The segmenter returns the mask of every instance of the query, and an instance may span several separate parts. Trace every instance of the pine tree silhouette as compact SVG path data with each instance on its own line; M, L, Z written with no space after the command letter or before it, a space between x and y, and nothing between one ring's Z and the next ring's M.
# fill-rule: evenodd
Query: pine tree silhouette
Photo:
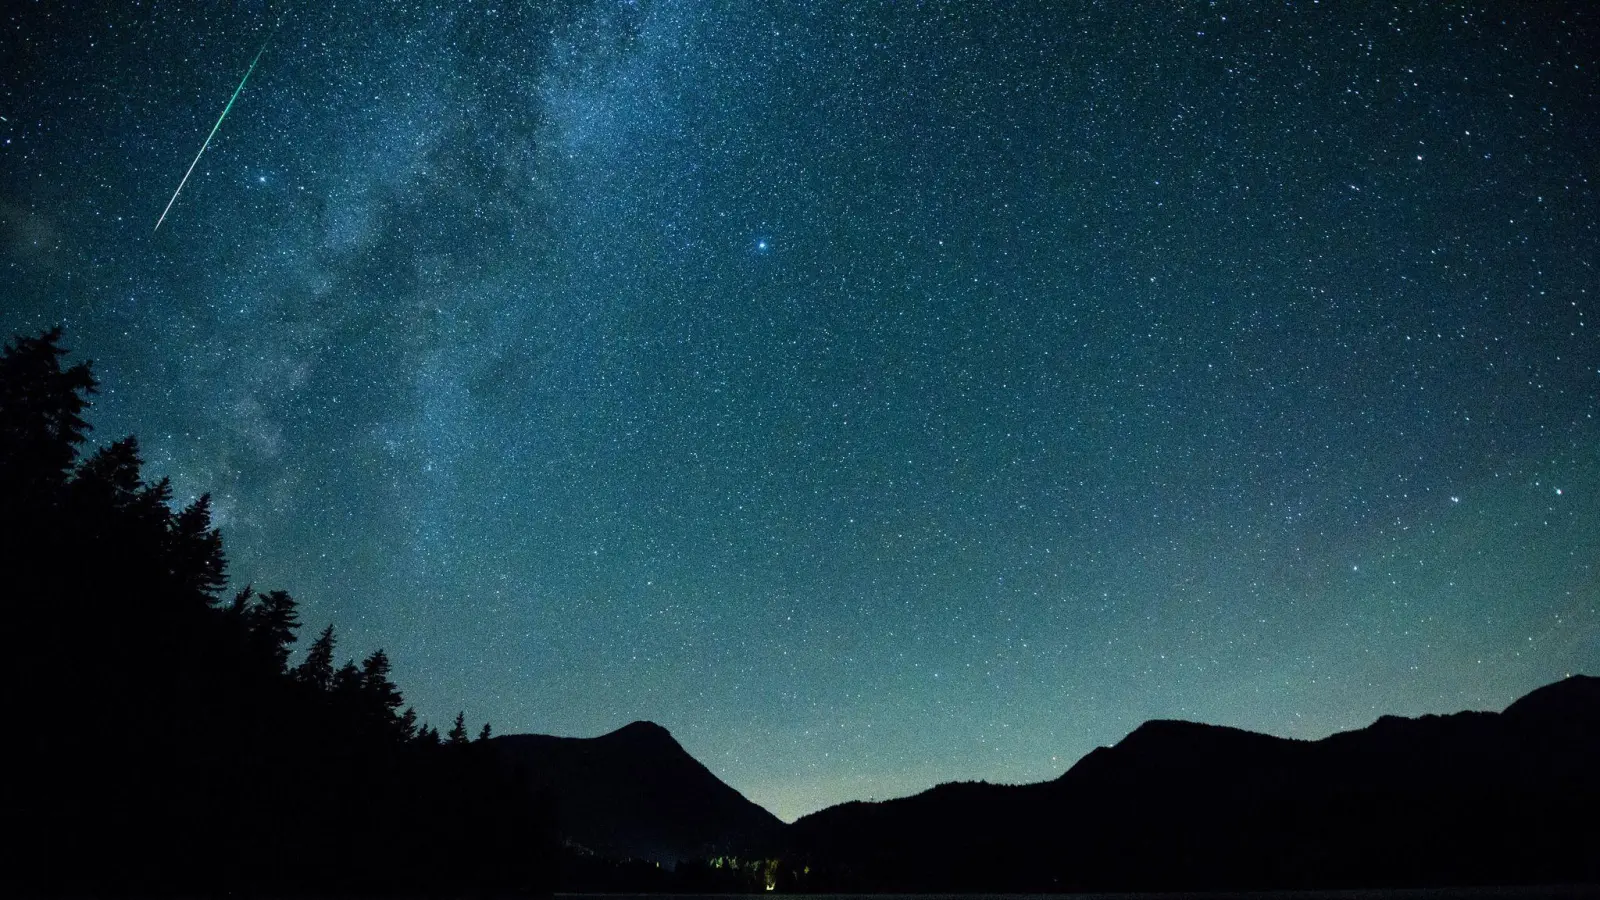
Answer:
M219 532L212 527L210 495L203 495L173 517L169 532L169 553L172 560L173 592L184 601L202 605L212 605L226 584L226 566Z
M404 731L398 711L404 701L400 692L390 679L391 664L384 650L378 649L363 661L361 669L361 692L364 718L374 737L390 737L401 740L408 739L412 736Z
M251 640L252 649L257 655L266 660L274 672L286 671L287 662L296 633L300 625L296 603L288 593L281 590L274 590L260 596L247 615L246 621Z
M17 337L0 354L0 479L10 500L25 505L47 502L65 483L77 459L78 449L91 428L82 416L97 385L87 361L64 369L60 365L67 352L60 344L62 332L58 326L35 338Z
M334 625L329 624L314 642L310 646L301 664L295 668L293 674L296 680L324 693L332 689L334 677L333 663L336 640Z

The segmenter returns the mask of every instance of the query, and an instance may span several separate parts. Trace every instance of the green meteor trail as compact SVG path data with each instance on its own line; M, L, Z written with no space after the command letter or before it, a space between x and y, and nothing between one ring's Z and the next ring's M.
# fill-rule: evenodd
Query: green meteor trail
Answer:
M158 220L153 231L158 230L172 207L198 162L219 129L223 121L241 92L271 39L270 35L263 43L227 104L199 150Z

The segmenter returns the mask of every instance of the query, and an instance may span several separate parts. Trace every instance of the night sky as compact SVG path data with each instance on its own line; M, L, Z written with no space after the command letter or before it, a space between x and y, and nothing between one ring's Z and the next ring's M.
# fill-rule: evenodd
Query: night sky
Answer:
M212 492L236 583L287 589L301 601L308 634L336 622L343 657L386 647L407 697L433 725L491 720L496 731L596 736L638 718L662 723L719 776L786 819L843 800L899 796L948 779L1044 780L1150 717L1188 718L1306 738L1366 725L1377 716L1497 707L1568 672L1600 673L1600 274L1598 17L1590 4L683 2L200 2L11 3L0 17L0 323L6 336L58 324L103 382L92 416L100 443L133 432L181 500ZM159 231L156 218L268 35L271 42Z

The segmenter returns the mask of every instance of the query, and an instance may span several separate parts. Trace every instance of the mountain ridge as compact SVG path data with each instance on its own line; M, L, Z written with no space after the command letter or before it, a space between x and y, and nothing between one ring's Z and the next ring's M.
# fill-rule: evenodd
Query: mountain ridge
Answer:
M1471 711L1414 717L1382 715L1367 726L1308 741L1177 719L1148 720L1110 746L1095 748L1054 779L1020 785L956 780L898 799L838 803L785 824L718 779L659 724L638 720L594 739L515 734L493 739L537 788L556 798L568 841L602 856L636 858L666 865L727 854L784 858L789 888L819 891L967 892L1424 886L1600 880L1600 856L1584 849L1600 845L1600 826L1563 827L1600 801L1600 678L1578 675L1536 689L1498 712Z
M1563 827L1600 799L1600 679L1577 675L1532 692L1499 712L1466 712L1410 718L1382 716L1364 728L1305 741L1179 720L1151 720L1109 747L1096 748L1054 780L957 792L934 788L906 798L836 806L800 818L786 830L787 848L818 870L815 889L921 891L1151 890L1430 885L1600 879L1600 862L1583 848L1600 845L1600 826Z

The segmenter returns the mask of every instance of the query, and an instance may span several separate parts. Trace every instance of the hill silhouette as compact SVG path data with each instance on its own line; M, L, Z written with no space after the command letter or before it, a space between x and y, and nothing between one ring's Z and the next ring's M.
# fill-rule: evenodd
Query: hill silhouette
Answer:
M1234 729L1179 721L1148 721L1113 747L1096 749L1054 781L1028 785L948 784L906 799L836 806L797 820L785 833L789 853L813 866L812 890L962 891L1250 888L1600 882L1600 826L1592 812L1600 795L1600 678L1575 676L1533 692L1499 713L1470 712L1408 719L1386 715L1366 728L1314 741L1289 740Z
M721 781L683 749L666 729L654 723L640 721L593 739L514 734L492 738L492 743L534 790L553 800L563 837L594 853L615 858L630 858L675 865L678 861L764 851L774 846L784 823Z
M659 726L642 721L590 740L515 734L491 742L531 786L553 801L562 836L596 858L647 860L667 868L573 869L567 886L635 890L729 889L763 883L798 891L943 892L1310 888L1600 882L1600 829L1588 814L1600 797L1600 678L1575 676L1532 692L1500 713L1471 712L1410 718L1383 716L1365 728L1306 742L1195 722L1156 719L1143 724L1113 746L1095 749L1055 780L1033 784L946 783L905 799L840 804L786 826L712 775ZM729 855L768 859L736 877L693 861Z

